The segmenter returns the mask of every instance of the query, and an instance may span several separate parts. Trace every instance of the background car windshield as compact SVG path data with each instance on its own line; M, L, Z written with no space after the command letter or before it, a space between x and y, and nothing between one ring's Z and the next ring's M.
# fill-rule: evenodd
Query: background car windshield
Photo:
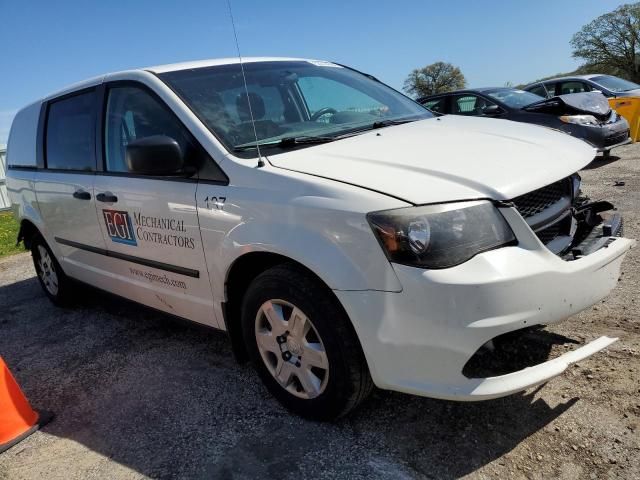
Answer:
M534 103L546 99L543 97L527 91L512 89L505 89L503 90L499 90L487 93L493 98L512 108L521 108Z
M271 61L244 63L248 94L245 90L240 64L225 65L169 72L159 75L183 100L216 136L231 150L255 144L256 134L260 143L272 143L286 137L311 136L334 136L371 126L375 121L428 118L434 115L420 105L381 83L353 70L327 62L297 61ZM252 114L255 121L255 134L251 119Z
M614 76L607 75L604 75L591 78L591 81L606 88L607 89L613 92L622 92L636 89L640 89L640 85L627 80L622 79Z

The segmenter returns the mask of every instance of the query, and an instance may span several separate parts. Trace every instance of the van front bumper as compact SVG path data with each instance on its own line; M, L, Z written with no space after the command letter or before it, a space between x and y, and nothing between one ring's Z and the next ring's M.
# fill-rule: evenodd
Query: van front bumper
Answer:
M498 335L532 326L556 323L598 302L617 285L623 256L636 242L623 238L612 238L609 244L586 256L570 261L563 260L539 244L534 243L497 249L480 254L464 264L444 270L426 270L394 264L394 269L403 287L402 292L362 291L334 291L353 322L367 359L373 379L378 387L419 395L454 400L483 400L507 395L544 382L561 373L572 363L587 357L613 343L617 339L602 337L580 348L552 360L509 374L486 378L467 378L462 372L465 365L481 346Z

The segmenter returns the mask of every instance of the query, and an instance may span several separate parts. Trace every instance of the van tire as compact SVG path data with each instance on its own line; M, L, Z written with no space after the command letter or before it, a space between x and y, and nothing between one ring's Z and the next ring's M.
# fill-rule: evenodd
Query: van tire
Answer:
M71 298L71 281L65 274L55 256L42 236L38 234L32 239L31 246L32 257L38 280L44 292L53 304L59 306L68 306Z
M282 264L264 271L252 281L243 299L241 320L243 336L250 359L266 387L286 408L306 418L317 420L330 420L343 416L356 407L369 395L374 387L361 346L346 313L334 295L322 282L300 267L294 264ZM272 305L271 301L289 305L279 307L280 313L295 306L310 325L313 346L322 344L328 365L327 370L317 370L324 374L319 395L311 398L301 398L296 395L306 395L304 387L298 376L306 372L303 358L311 358L298 345L311 345L304 339L291 347L281 336L275 337L285 344L285 349L290 348L300 353L300 357L294 356L292 362L301 359L291 366L269 351L267 356L279 365L285 365L294 370L289 387L284 387L273 372L277 365L266 366L269 359L264 360L265 349L258 347L259 324L266 318L264 305ZM267 337L273 337L274 330L269 330L269 323L266 331ZM284 325L292 325L293 314ZM291 394L291 389L299 391ZM292 355L287 351L283 355Z

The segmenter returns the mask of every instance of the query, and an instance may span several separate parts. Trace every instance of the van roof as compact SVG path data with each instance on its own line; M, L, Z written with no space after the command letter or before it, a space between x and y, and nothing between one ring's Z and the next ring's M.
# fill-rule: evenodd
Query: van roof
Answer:
M97 85L101 83L107 75L114 75L135 72L150 72L155 74L159 74L174 71L206 67L212 66L237 64L241 62L238 57L232 57L228 58L208 59L184 62L148 67L136 68L113 72L109 72L105 74L82 80L62 88L40 99L37 103L68 93ZM242 57L242 63L268 62L279 61L294 61L325 62L321 60L289 57Z
M238 57L233 57L229 58L209 59L202 60L176 63L150 67L139 69L152 72L158 74L173 71L205 67L223 65L238 64L240 60ZM277 61L319 61L310 59L287 57L242 57L242 63L268 62Z

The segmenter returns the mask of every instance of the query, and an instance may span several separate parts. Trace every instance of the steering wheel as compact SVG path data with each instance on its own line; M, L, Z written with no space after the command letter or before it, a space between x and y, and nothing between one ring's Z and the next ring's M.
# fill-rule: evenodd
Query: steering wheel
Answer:
M328 114L336 114L337 112L336 110L330 107L325 107L315 112L310 118L311 121L316 121L322 116Z

